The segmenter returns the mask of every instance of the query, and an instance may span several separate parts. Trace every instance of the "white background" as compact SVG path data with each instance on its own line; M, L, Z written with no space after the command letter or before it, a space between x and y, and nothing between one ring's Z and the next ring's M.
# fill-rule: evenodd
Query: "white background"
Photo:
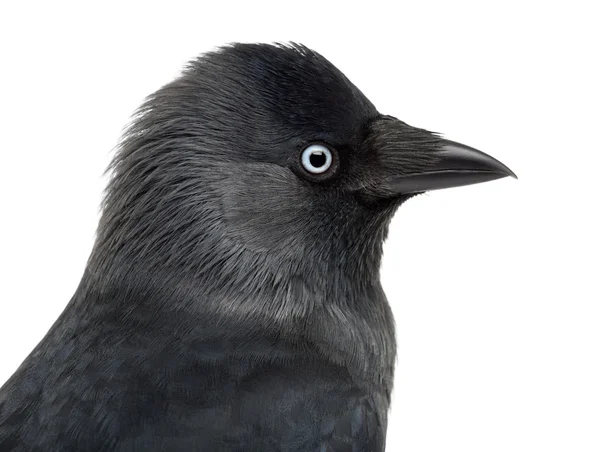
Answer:
M594 2L440 2L333 4L322 2L286 2L207 5L166 1L160 6L149 3L91 6L58 2L3 2L0 11L0 216L0 382L7 379L49 328L76 289L93 242L105 169L123 126L145 96L173 78L188 59L225 42L295 40L314 48L335 63L382 111L492 154L513 169L521 178L421 195L401 208L391 226L382 275L396 317L399 349L394 399L388 434L388 451L600 451L600 321L598 217L600 38Z

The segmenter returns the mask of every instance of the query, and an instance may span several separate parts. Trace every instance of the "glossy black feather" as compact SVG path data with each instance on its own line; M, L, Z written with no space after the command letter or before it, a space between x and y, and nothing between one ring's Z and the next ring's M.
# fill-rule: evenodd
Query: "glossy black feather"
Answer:
M61 343L60 348L37 350L4 387L6 397L0 406L0 450L37 451L60 446L60 450L112 450L319 451L382 450L385 433L385 397L360 388L345 368L331 364L311 345L290 343L281 336L271 336L265 331L249 331L227 339L222 332L227 326L201 325L179 318L166 318L148 325L143 319L130 318L126 320L105 318L94 334L71 334L68 321L58 323L42 344Z

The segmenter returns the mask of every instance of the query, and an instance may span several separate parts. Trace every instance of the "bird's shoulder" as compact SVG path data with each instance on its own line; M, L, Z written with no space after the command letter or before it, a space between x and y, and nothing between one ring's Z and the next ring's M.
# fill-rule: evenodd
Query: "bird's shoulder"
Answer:
M42 450L50 445L60 445L63 450L130 450L317 451L382 451L384 442L387 404L379 389L357 384L345 369L319 357L307 344L293 345L279 338L263 336L225 338L214 335L195 340L163 336L156 331L126 336L117 332L103 331L102 338L88 340L83 337L71 337L58 348L41 346L26 361L0 392L0 450Z
M371 452L384 451L387 406L382 397L359 388L339 370L324 367L318 368L304 362L285 366L259 366L241 378L231 379L220 373L222 379L211 384L205 380L202 394L190 381L180 386L180 391L186 386L188 394L183 398L170 395L166 416L158 412L152 420L145 419L144 424L153 424L151 429L131 429L119 446L121 450L184 450L245 451L260 451ZM208 403L191 402L200 398L211 401Z

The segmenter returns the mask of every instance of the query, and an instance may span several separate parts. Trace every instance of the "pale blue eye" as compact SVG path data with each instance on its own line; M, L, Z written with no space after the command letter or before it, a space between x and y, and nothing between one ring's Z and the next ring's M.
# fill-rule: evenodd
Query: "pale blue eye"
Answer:
M301 159L303 167L309 172L315 174L319 174L325 172L331 167L332 161L332 153L326 146L318 144L312 144L303 151Z

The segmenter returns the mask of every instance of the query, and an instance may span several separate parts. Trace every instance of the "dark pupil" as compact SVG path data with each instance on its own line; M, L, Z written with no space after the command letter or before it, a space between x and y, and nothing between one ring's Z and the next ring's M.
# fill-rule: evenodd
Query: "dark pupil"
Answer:
M326 162L326 157L324 153L322 152L316 152L311 154L309 159L311 164L315 167L318 168L323 166Z

